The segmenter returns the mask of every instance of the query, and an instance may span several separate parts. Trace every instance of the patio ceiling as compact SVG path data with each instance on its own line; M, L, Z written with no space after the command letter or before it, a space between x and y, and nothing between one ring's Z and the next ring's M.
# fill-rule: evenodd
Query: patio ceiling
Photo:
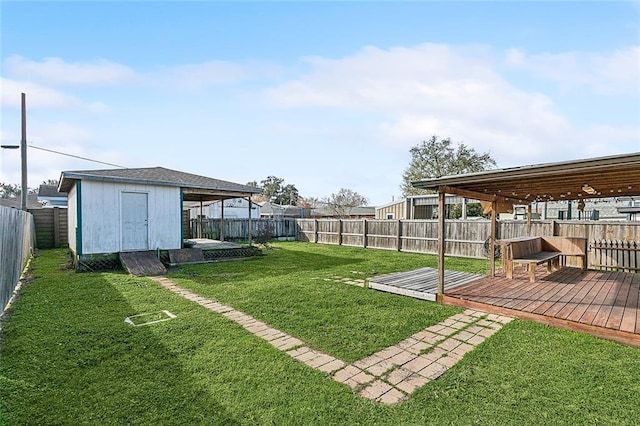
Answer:
M504 198L516 203L525 204L537 201L574 200L595 198L640 196L640 153L628 154L563 162L542 164L493 170L469 174L448 176L417 181L412 183L414 187L454 194L486 201L494 201Z

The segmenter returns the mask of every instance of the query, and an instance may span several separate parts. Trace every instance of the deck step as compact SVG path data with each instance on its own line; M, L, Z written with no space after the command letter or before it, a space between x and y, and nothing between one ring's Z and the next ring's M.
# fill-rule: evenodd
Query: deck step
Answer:
M133 252L120 252L119 256L121 263L126 271L135 276L150 276L165 275L167 272L166 268L158 258L156 251L137 251Z

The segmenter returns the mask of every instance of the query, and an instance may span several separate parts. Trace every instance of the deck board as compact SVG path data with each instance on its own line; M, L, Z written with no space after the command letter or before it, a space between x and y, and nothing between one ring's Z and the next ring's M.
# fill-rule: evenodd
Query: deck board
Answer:
M438 284L438 270L433 268L422 268L416 270L372 277L368 281L369 288L387 292L409 296L427 300L435 301L436 299ZM483 275L456 271L445 271L445 291L478 279Z
M620 325L620 329L625 331L639 333L640 335L640 291L638 283L640 282L640 273L632 277L630 292L626 303L622 321Z

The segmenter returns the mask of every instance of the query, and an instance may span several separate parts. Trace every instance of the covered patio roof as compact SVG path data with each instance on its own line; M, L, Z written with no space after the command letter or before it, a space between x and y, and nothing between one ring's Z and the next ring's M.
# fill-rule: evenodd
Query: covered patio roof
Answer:
M519 204L525 204L537 201L570 200L627 196L640 196L640 153L627 154L579 160L514 167L460 175L447 176L413 182L413 187L455 194L486 201L497 201L500 197Z
M562 162L541 164L492 170L482 172L441 177L413 182L412 185L417 188L437 191L439 195L439 211L444 211L445 201L445 194L453 194L482 201L491 202L491 228L489 253L493 253L496 237L497 212L501 203L512 204L530 204L536 201L569 200L625 196L627 197L640 196L640 153L627 154ZM438 297L441 301L444 294L445 224L444 215L438 216L438 279ZM490 275L495 277L495 260L491 255L490 264Z

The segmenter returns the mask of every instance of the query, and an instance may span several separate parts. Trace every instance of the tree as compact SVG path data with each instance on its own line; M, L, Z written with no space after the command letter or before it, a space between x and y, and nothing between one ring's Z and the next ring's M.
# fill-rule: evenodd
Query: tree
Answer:
M320 199L316 197L300 197L298 203L299 206L308 209L315 209L325 204L324 203L321 199Z
M350 213L353 208L366 205L368 202L367 198L356 192L350 189L342 188L337 193L333 193L328 197L324 201L328 210L334 215L338 217L346 217L350 215Z
M21 189L19 185L15 184L11 184L2 182L0 185L0 198L6 199L7 198L15 198L19 197L21 193Z
M297 188L292 184L288 184L282 188L281 192L275 198L274 202L278 204L284 204L297 205L298 201L300 197Z
M284 183L284 179L273 176L269 176L260 182L260 186L263 190L263 194L269 201L273 201L281 191Z
M263 191L263 195L266 200L278 204L287 204L296 205L300 197L297 188L292 184L285 185L284 179L273 176L268 176L266 179L262 180L260 184Z
M440 139L437 135L433 135L430 139L410 148L411 159L410 163L403 173L401 188L404 196L417 195L428 193L428 191L412 187L411 182L423 179L440 177L450 175L478 172L495 167L496 163L489 153L478 153L473 149L460 142L455 147L449 138Z
M4 199L11 198L19 198L21 195L21 185L17 184L12 184L1 182L0 185L0 198ZM59 180L55 179L47 179L42 182L42 185L50 185L58 187ZM37 188L28 188L27 194L37 194L39 191L39 187Z

